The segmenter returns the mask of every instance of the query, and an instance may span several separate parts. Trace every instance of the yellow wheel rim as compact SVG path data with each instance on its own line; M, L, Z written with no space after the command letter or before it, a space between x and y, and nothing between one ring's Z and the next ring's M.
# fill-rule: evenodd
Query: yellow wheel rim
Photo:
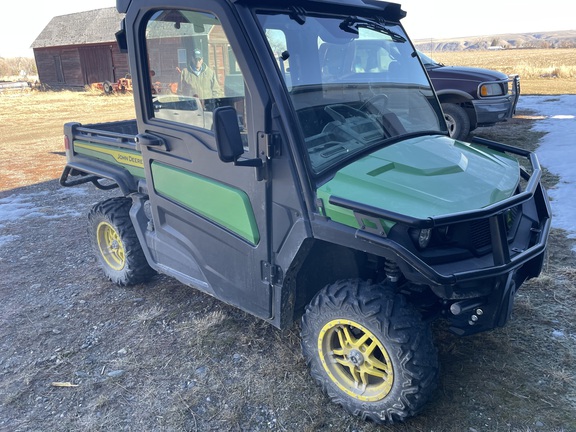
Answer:
M380 400L387 396L392 387L394 378L393 369L389 354L380 341L367 329L354 321L339 319L328 322L322 329L318 337L318 353L323 366L331 380L345 393L361 401L371 402Z
M116 230L110 223L103 221L97 226L97 242L101 255L109 267L117 271L119 271L123 269L125 265L125 251L119 234Z

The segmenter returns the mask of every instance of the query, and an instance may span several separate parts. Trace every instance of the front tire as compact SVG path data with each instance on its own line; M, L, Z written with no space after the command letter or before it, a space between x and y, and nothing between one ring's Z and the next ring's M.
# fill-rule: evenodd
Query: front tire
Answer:
M148 264L132 223L129 214L132 202L129 198L120 197L106 200L95 205L91 210L88 216L89 224L89 234L92 246L99 262L107 277L117 285L124 286L146 282L151 279L155 272Z
M389 287L358 280L345 280L329 285L319 292L308 306L302 320L302 344L303 354L314 378L333 402L337 403L353 414L378 423L392 423L404 420L419 413L431 396L437 385L438 375L438 360L430 329L422 320L419 314L402 295L397 294Z
M459 105L451 103L442 103L442 109L444 113L446 122L450 136L451 137L457 140L465 140L468 136L471 130L470 120L465 110Z

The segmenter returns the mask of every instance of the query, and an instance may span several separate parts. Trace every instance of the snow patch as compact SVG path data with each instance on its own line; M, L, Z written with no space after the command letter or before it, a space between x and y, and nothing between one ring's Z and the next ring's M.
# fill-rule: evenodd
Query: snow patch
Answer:
M48 191L43 192L28 194L21 194L11 195L5 198L0 199L0 222L12 222L24 218L42 216L44 213L40 212L34 201L39 197L48 195Z
M546 118L535 123L533 130L547 133L541 140L536 152L541 164L554 174L561 178L556 186L548 191L550 197L553 214L552 226L566 230L571 238L576 238L576 202L574 192L576 188L576 138L576 122L566 121L576 119L576 95L562 95L553 98L538 96L521 96L518 103L518 109L528 109L546 117ZM576 246L572 249L576 251Z
M16 235L1 235L0 238L0 248L6 245L11 242L15 241L20 237Z
M45 191L27 194L14 194L0 199L0 229L5 223L18 221L22 219L37 218L56 219L81 216L81 213L67 205L59 206L47 206L45 203L39 204L40 199L55 194L70 197L84 196L88 194L85 188L61 188L54 192L49 191Z

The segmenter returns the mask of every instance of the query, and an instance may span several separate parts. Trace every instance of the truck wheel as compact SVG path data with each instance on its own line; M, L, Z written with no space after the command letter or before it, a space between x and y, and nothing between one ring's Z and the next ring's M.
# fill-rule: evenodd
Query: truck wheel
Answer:
M455 139L460 140L465 140L470 132L470 120L464 109L460 105L449 103L442 104L442 109L444 113L450 136Z
M438 358L429 327L422 320L419 314L404 298L388 287L358 280L343 280L327 286L319 292L307 307L302 320L302 351L312 375L332 401L337 403L353 414L378 423L392 423L416 415L430 398L437 384L438 374Z
M155 272L148 264L133 226L129 214L132 202L129 198L120 197L106 200L95 205L91 210L88 216L89 222L89 234L93 248L106 275L111 281L121 286L132 285L145 282L151 279Z

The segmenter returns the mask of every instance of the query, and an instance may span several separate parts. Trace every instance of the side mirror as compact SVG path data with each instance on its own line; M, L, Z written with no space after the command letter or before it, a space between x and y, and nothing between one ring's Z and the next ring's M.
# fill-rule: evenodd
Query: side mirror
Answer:
M262 166L262 159L251 159L238 161L238 158L244 154L244 148L238 123L238 118L236 110L230 106L223 106L215 109L213 113L213 125L218 153L220 160L227 163L232 162L236 165L241 166L247 166L258 167Z
M125 26L125 19L122 19L121 24L121 29L116 32L115 36L119 50L122 53L127 53L128 51L127 44L127 40Z
M213 113L213 123L217 147L220 160L224 162L235 162L244 152L243 143L242 143L236 110L230 106L224 106L215 109Z

